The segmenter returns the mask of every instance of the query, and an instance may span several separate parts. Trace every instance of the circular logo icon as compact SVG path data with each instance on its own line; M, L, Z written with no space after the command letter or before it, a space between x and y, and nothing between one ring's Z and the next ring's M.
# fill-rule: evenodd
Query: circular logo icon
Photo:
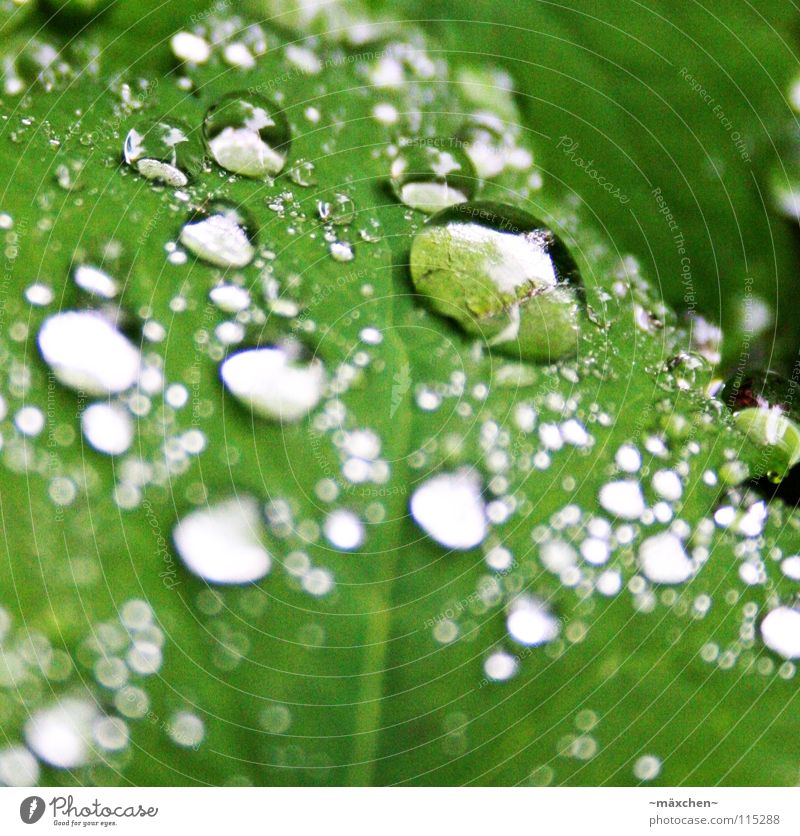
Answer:
M35 795L25 798L20 805L20 816L23 822L30 824L38 822L44 813L45 807L45 801L40 797Z

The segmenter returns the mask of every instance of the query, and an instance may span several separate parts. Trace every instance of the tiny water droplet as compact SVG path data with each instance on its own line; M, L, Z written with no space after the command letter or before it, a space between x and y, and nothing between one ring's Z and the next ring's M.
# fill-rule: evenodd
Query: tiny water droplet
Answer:
M356 207L352 198L348 195L344 193L336 193L329 199L322 200L318 201L317 206L318 215L323 222L335 225L346 225L351 223L355 217L356 213Z

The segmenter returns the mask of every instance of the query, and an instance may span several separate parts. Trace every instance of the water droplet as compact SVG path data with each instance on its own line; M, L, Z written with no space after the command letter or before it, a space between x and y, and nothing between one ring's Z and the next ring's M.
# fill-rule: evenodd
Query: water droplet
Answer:
M348 195L344 193L336 193L329 199L318 201L317 206L318 215L323 222L335 225L345 225L349 224L354 220L356 213L356 207L352 198Z
M768 613L764 618L761 624L761 633L764 643L767 647L786 659L793 659L800 658L800 611L791 607L779 606Z
M168 733L173 742L183 747L190 748L197 748L205 736L205 727L201 718L192 712L186 711L179 711L171 718L167 726Z
M242 584L251 583L261 579L270 571L271 558L263 544L264 526L257 501L251 497L240 495L235 498L225 500L188 514L173 528L173 539L179 556L190 571L210 583L227 584Z
M317 358L304 360L302 348L293 341L277 346L244 350L231 356L224 361L220 370L221 378L230 392L260 416L277 421L293 422L301 419L315 408L322 396L326 378L323 363Z
M518 661L516 657L505 651L497 651L488 656L484 663L484 671L487 678L493 681L500 682L509 680L516 674L518 667Z
M684 548L680 539L672 533L666 532L645 539L641 544L639 550L639 562L643 573L647 579L654 583L665 584L678 584L683 583L690 579L694 571L693 565Z
M73 272L73 278L77 286L91 294L106 299L112 299L118 294L119 288L116 281L104 271L91 265L77 265Z
M316 185L316 171L314 163L308 160L298 160L290 169L288 173L289 179L296 184L305 188Z
M0 785L10 787L29 787L38 784L40 769L36 759L24 746L10 746L0 750Z
M529 596L522 596L513 602L507 620L507 628L511 637L519 643L528 646L535 646L549 642L556 638L560 631L559 622L541 601Z
M341 241L336 241L331 243L330 248L330 253L333 259L338 262L344 263L352 261L354 259L355 255L352 245L347 242Z
M433 138L403 145L390 166L390 178L393 189L398 199L407 206L429 213L434 213L451 206L469 201L477 194L479 182L472 164L458 141L445 138Z
M209 109L204 119L203 128L205 140L213 157L219 165L231 172L254 178L258 178L279 173L286 163L291 140L290 128L284 114L275 104L260 96L246 92L234 92L227 95Z
M255 256L254 235L252 224L242 211L231 204L220 201L211 204L208 209L196 213L191 220L184 225L180 234L180 242L197 257L214 266L226 268L231 267L240 268L249 264Z
M736 426L754 443L765 450L766 454L761 463L766 473L781 478L800 461L800 422L797 418L797 411L793 406L797 399L797 382L786 379L773 372L756 371L736 376L727 383L720 396L733 413Z
M173 53L179 61L197 65L205 64L211 58L211 46L204 38L195 34L185 31L181 31L172 36L170 40L170 46Z
M599 493L600 504L610 513L622 519L639 519L645 510L645 503L639 483L632 480L622 480L608 483L602 487Z
M635 762L633 769L634 777L641 781L650 781L655 779L660 774L662 766L661 760L657 757L653 755L644 755Z
M410 260L412 278L418 291L423 293L436 311L457 321L468 333L482 336L502 351L538 361L550 361L575 353L577 345L581 289L577 266L560 239L538 220L514 208L495 203L480 202L457 205L432 217L413 241Z
M199 171L202 161L202 152L189 127L180 121L172 119L146 123L130 130L125 139L123 151L125 162L149 180L163 182L172 187L185 187L191 178Z
M365 537L364 525L360 518L353 512L345 509L340 509L329 514L325 520L323 527L323 532L327 540L336 548L345 551L351 551L357 549L363 544Z
M448 549L463 550L471 549L483 541L488 531L488 524L485 506L481 493L481 481L474 472L465 469L450 473L443 473L432 477L415 490L410 502L411 514L418 525L436 542Z
M36 711L25 725L25 737L28 747L41 759L56 768L71 769L85 765L89 760L91 755L90 742L92 725L97 716L97 710L91 701L72 698L67 698L53 706Z
M111 455L121 455L128 450L133 440L134 430L133 421L129 412L119 404L101 403L96 403L87 407L81 415L81 425L84 436L90 445L97 451Z
M105 395L122 392L134 385L139 375L141 362L140 353L106 318L91 311L70 311L57 314L45 320L38 334L38 344L43 358L60 382L69 387L93 395Z

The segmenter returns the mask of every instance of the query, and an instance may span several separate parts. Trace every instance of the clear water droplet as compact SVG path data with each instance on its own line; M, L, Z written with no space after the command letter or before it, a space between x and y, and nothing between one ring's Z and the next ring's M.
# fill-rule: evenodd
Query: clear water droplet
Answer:
M291 141L290 128L284 114L277 105L258 95L244 91L229 93L207 111L203 124L204 138L212 156L219 165L227 170L247 177L258 178L279 173L286 163Z
M578 268L562 241L540 221L515 208L495 203L479 202L461 204L434 215L414 238L410 258L411 275L417 291L425 295L434 310L457 321L467 333L481 336L502 351L538 361L551 361L576 353L582 288Z
M187 249L200 259L212 265L224 268L240 268L249 264L255 256L254 233L252 223L238 207L223 201L216 201L207 208L197 212L181 229L180 241Z
M145 123L129 130L124 143L123 152L125 162L149 180L162 182L173 187L184 187L196 175L202 165L202 151L191 129L179 120L166 119Z
M336 193L331 198L318 201L317 206L317 211L320 218L323 222L335 225L346 225L352 223L356 214L356 207L352 198L348 195L344 193Z
M405 205L429 213L434 213L451 206L469 201L476 196L479 184L476 172L458 140L440 137L406 144L401 147L390 168L390 181L396 196Z

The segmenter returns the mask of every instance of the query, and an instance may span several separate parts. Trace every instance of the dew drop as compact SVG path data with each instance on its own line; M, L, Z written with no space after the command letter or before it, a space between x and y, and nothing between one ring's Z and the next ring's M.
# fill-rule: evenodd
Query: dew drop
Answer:
M581 290L578 268L559 238L540 221L515 208L494 203L478 202L461 204L435 214L414 238L410 258L411 275L417 290L426 296L431 307L442 315L455 319L467 333L481 336L501 351L537 361L552 361L575 353L577 345Z
M97 710L91 701L72 698L66 698L55 705L36 711L25 725L25 738L28 746L39 758L55 768L70 769L85 765L91 756L92 725L97 716Z
M356 207L352 198L348 195L344 193L336 193L330 199L320 200L317 204L317 211L320 218L323 222L335 225L346 225L352 223L356 214Z
M323 532L326 538L334 547L343 551L352 551L359 548L363 544L365 537L364 525L360 518L353 512L345 509L340 509L329 514L325 520L323 527Z
M291 139L290 129L284 113L275 104L260 96L246 92L229 93L207 111L203 124L204 137L212 156L220 166L231 172L253 178L258 178L279 173L286 163Z
M140 373L141 357L136 347L105 318L91 311L67 311L53 316L45 320L38 334L38 343L42 357L62 384L91 395L105 395L122 392L134 385Z
M621 480L608 483L602 487L599 493L599 500L604 509L618 518L628 520L639 519L645 511L645 503L640 484L633 480Z
M686 553L682 543L678 537L671 533L666 532L645 539L641 544L639 550L639 560L642 571L647 579L654 583L665 584L678 584L683 583L690 579L694 570L692 562Z
M123 407L117 404L101 403L95 403L87 407L81 415L81 426L84 436L89 444L99 452L111 455L121 455L128 450L133 440L134 430L133 421L129 412Z
M765 645L774 652L786 659L793 659L800 658L800 611L791 607L779 606L768 613L764 618L761 624L761 634Z
M105 299L112 299L119 293L118 283L104 271L91 265L77 265L73 271L73 279L78 287L95 296Z
M29 787L38 783L40 771L38 762L31 752L22 746L10 746L0 750L0 785L11 787Z
M560 626L558 621L540 600L532 597L524 596L513 602L507 618L507 628L511 637L519 643L528 646L537 646L551 641L557 637L560 631Z
M225 268L242 268L249 264L255 256L254 235L252 225L242 212L233 205L218 200L207 209L197 213L181 228L180 239L181 243L198 258L214 266Z
M410 501L411 514L418 525L435 541L446 548L458 550L468 550L480 544L489 532L485 504L481 495L481 483L477 474L466 469L450 473L443 473L432 477L415 490Z
M271 558L263 544L265 531L258 503L254 498L243 495L235 497L189 513L173 528L173 538L178 554L188 569L209 583L226 584L247 584L261 579L270 571Z
M396 196L403 204L430 214L473 199L477 193L479 181L471 162L457 141L444 138L433 138L403 145L390 166L390 181Z
M302 349L296 343L290 342L282 345L245 350L232 355L223 362L220 372L223 383L233 395L260 416L277 421L292 422L300 420L316 407L322 396L326 378L323 363L317 358L304 360Z
M125 162L149 180L162 182L173 187L182 187L187 185L192 177L199 171L202 161L202 152L189 127L178 120L172 119L145 123L129 130L122 149Z
M512 678L516 673L518 669L518 662L516 657L505 651L497 651L488 656L484 663L484 672L487 678L493 681L498 682L506 681Z

